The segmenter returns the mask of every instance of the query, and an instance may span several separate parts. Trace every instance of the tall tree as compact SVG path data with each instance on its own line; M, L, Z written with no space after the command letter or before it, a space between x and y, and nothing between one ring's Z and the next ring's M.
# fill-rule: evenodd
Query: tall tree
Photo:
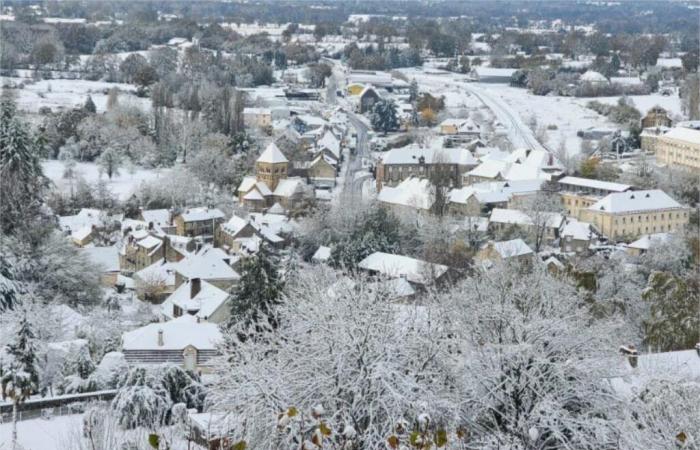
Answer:
M392 100L381 99L374 105L370 119L373 127L375 130L382 131L385 135L390 131L397 129L399 126L399 122L396 103Z
M97 160L97 163L101 170L105 172L110 180L114 175L119 175L119 170L122 164L122 160L121 156L117 151L112 148L107 148Z
M280 303L283 286L272 257L266 245L262 245L257 254L244 260L241 270L241 278L232 293L231 306L231 324L240 322L257 327L276 326L275 307ZM267 324L261 322L265 317Z
M15 340L7 345L7 352L12 359L8 369L0 368L0 386L2 390L2 398L11 400L13 404L13 415L12 448L17 448L17 416L18 406L37 391L39 383L38 371L36 363L36 351L34 342L35 336L30 324L25 314L20 322Z
M33 138L28 125L18 117L14 100L4 94L0 100L0 192L2 192L2 214L0 214L0 226L3 233L10 234L16 231L24 232L31 228L34 232L40 228L32 226L38 223L36 219L42 215L42 194L47 184L38 157L36 142Z

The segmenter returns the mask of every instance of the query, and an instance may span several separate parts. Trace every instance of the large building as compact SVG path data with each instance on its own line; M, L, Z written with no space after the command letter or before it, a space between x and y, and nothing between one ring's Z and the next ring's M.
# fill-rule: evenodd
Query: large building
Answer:
M570 176L567 176L557 181L557 185L560 190L561 201L569 216L579 218L581 211L588 208L597 202L606 195L614 193L626 192L632 190L632 186L624 184Z
M438 146L423 148L413 144L405 147L393 149L385 153L377 165L376 172L377 189L381 190L384 185L395 186L409 177L430 178L435 174L448 180L451 186L460 186L462 179L461 174L477 166L478 162L469 150L461 148L442 148Z
M277 203L287 210L294 210L309 194L306 184L300 177L288 177L289 161L274 143L270 143L255 163L256 176L246 176L239 186L237 191L240 203L256 211L260 211Z
M700 172L700 130L696 130L682 127L675 127L665 134L658 136L655 148L657 163L667 165L670 167L688 170L695 172Z
M601 233L614 240L637 238L645 234L674 231L684 227L689 221L689 208L681 205L661 190L644 190L609 194L605 197L586 209L580 211L580 219L593 225Z

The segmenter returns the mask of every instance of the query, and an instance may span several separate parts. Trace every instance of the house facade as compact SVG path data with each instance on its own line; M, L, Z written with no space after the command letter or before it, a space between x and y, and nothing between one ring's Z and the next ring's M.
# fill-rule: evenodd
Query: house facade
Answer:
M580 212L581 220L591 223L601 233L614 240L620 240L639 237L645 234L649 234L674 231L682 228L688 224L690 208L681 205L661 190L645 190L611 194L600 200L588 208Z
M677 127L672 129L668 132L658 137L655 148L657 163L664 164L674 168L686 170L696 173L700 173L700 130L696 130L688 128Z

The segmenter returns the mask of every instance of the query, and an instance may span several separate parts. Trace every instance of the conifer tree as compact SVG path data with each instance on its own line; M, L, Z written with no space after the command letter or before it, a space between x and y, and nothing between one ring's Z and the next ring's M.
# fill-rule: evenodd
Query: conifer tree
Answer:
M91 97L92 96L88 96L84 105L84 109L88 112L93 114L96 113L96 106L93 101Z
M7 345L7 353L13 358L7 369L0 367L0 385L2 393L2 398L11 400L13 404L13 417L12 448L16 448L17 438L17 412L19 404L29 398L33 392L37 391L39 384L36 350L34 344L35 337L26 315L22 319L15 340Z
M374 105L370 119L373 127L376 131L381 131L386 135L389 131L397 129L399 126L399 121L397 113L397 108L395 102L389 100L381 99Z
M274 317L274 306L279 304L283 286L271 254L265 245L261 245L257 254L244 261L241 272L241 278L235 288L231 304L231 323L244 322L249 324L262 325L261 319L266 316L269 323L273 328L276 324Z

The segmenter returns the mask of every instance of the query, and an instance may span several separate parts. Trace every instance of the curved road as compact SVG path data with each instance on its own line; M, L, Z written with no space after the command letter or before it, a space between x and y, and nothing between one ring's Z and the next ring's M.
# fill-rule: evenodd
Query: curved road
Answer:
M450 75L441 76L431 75L424 75L422 76L417 76L418 81L435 88L449 91L450 89L467 91L476 97L493 112L498 119L508 130L509 138L515 148L522 147L539 150L551 151L539 142L532 131L522 120L517 112L516 112L499 97L491 93L487 90L472 82L468 82L449 79Z

